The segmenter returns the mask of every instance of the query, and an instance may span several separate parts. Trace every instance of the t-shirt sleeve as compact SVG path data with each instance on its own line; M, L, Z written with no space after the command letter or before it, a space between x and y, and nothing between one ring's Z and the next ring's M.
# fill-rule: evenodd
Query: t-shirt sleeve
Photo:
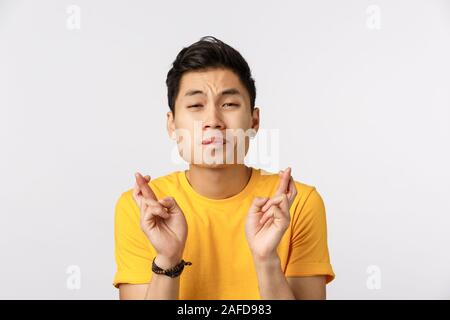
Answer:
M114 227L115 245L115 257L117 268L114 278L113 284L117 289L120 283L141 284L149 283L151 279L151 263L156 254L155 250L146 236L140 227L140 214L139 209L132 196L131 192L129 191L122 194L116 204L115 209L115 223Z
M304 199L299 195L300 200L293 204L295 209L292 218L292 235L290 249L287 266L285 273L286 276L305 276L326 275L326 283L331 282L335 277L330 261L327 240L327 230L325 206L322 198L315 188L311 187L310 192L306 194Z

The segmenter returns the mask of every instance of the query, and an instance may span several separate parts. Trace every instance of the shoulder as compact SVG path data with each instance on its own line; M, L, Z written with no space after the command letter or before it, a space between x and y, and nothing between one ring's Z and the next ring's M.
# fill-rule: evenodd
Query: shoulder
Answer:
M292 206L293 225L304 231L308 229L310 233L313 229L317 231L324 230L326 229L326 214L325 205L321 195L315 187L304 183L296 183L297 190L303 190L299 192Z
M323 206L323 201L321 196L316 187L302 182L295 181L296 188L298 193L296 201L299 207L303 209L310 207L319 207Z

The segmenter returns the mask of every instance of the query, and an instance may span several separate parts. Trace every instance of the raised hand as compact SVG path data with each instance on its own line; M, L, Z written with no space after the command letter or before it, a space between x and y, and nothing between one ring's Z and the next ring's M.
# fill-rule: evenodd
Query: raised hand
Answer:
M135 173L136 183L133 192L133 197L137 204L140 210L140 221L141 227L155 249L160 263L157 265L161 267L177 264L181 260L187 236L188 230L187 223L183 213L173 197L168 197L158 200L148 184L150 180L150 176L143 177L140 173Z
M276 250L282 237L290 223L290 215L289 210L297 194L297 192L293 178L291 176L291 168L284 171L280 171L279 176L280 178L277 190L273 198L266 198L256 197L253 202L249 210L245 227L246 237L251 251L254 257L260 259L265 259L270 258L276 255Z

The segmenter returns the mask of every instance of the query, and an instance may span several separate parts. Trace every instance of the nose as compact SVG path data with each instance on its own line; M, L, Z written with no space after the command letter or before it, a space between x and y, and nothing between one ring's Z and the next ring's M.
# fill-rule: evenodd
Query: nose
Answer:
M203 130L208 129L224 129L225 125L220 112L219 112L215 106L212 105L207 108L207 112L205 114L205 118L203 124Z

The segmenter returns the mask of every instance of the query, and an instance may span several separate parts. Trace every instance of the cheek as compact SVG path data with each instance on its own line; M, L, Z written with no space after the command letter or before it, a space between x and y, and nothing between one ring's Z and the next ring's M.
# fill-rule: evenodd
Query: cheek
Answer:
M238 113L227 116L225 120L227 128L234 129L241 129L246 130L252 127L252 119L249 114L247 114L244 112L236 112Z
M179 112L175 118L175 124L177 128L181 128L188 129L190 130L194 128L196 124L201 126L202 119L203 121L202 116L200 112L192 112L183 110Z
M180 112L177 114L174 120L175 128L178 129L189 130L193 129L194 120L196 120L191 117L193 116L188 113Z

